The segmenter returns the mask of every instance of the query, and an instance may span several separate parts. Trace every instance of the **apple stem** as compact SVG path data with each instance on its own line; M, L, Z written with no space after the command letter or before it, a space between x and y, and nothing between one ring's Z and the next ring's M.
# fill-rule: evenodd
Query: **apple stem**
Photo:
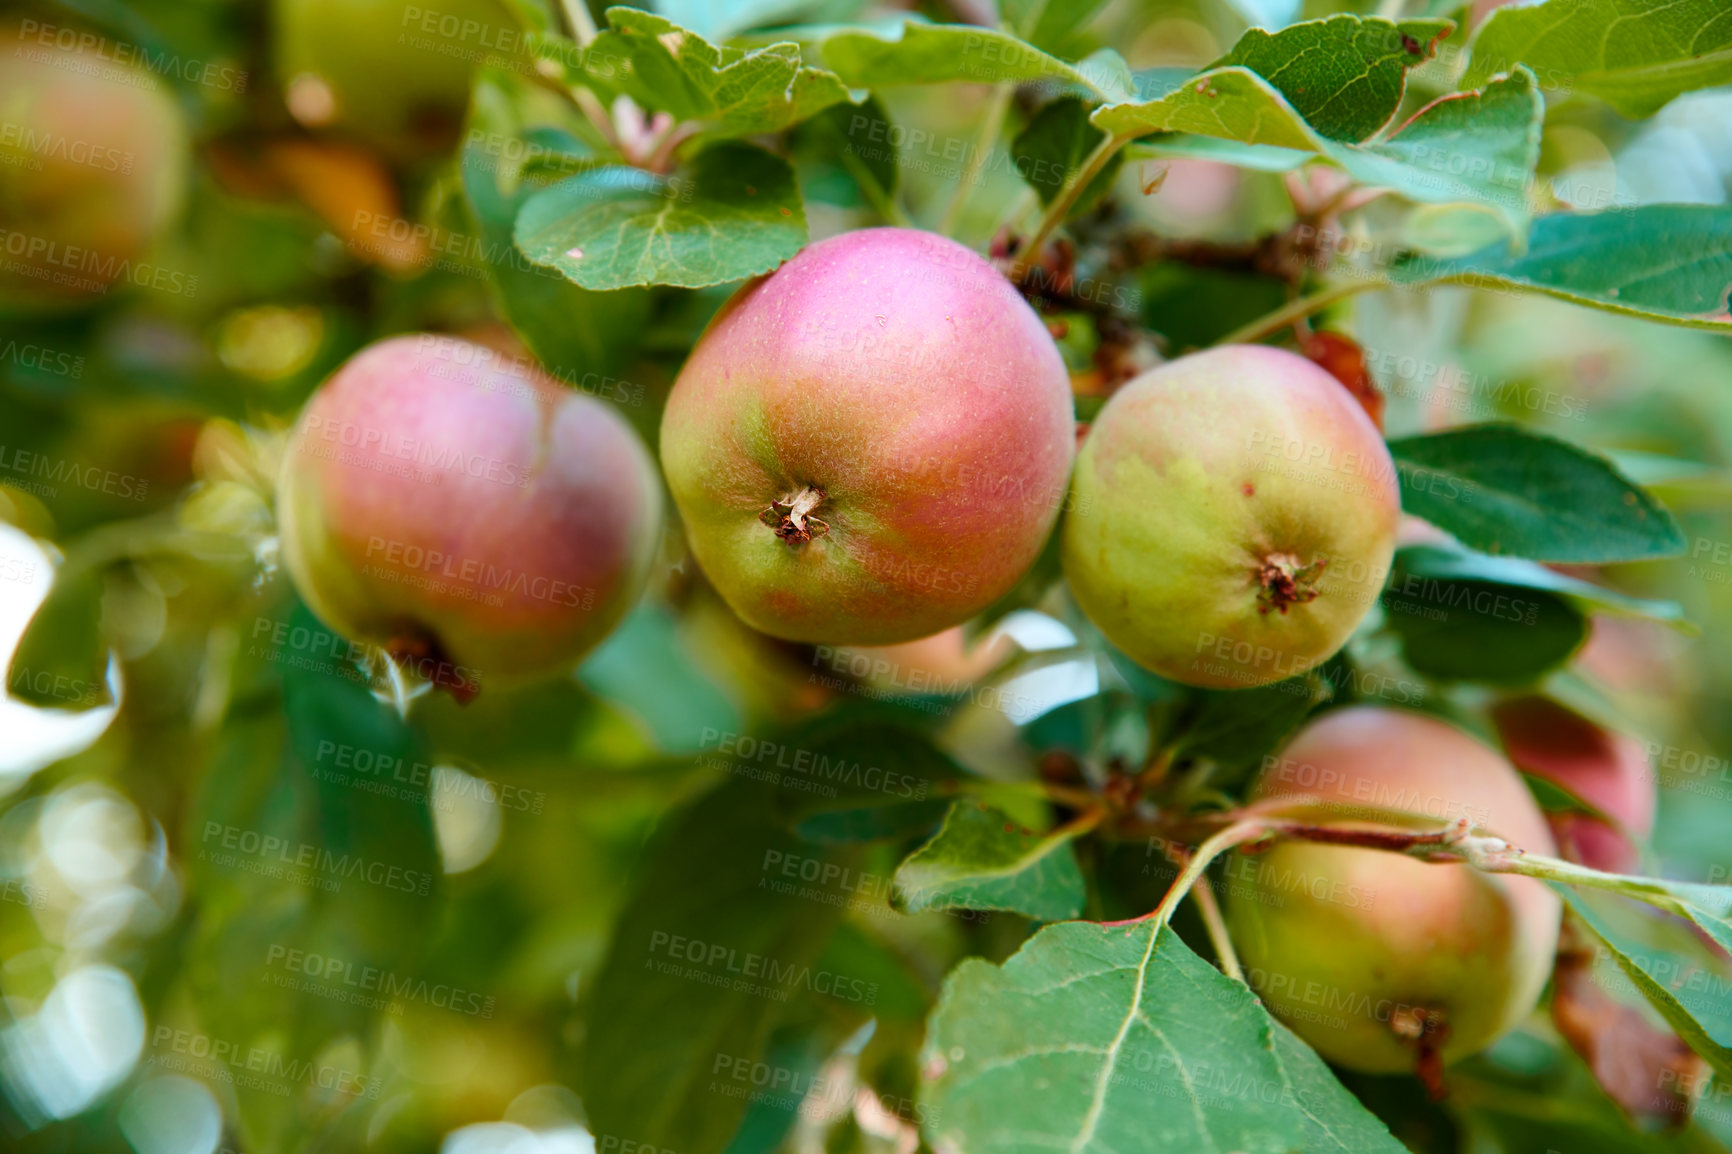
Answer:
M1030 261L1039 262L1041 249L1050 235L1062 222L1083 192L1114 156L1133 137L1110 135L1104 136L1047 208L1036 227L1034 234L1022 250Z
M1215 346L1251 343L1283 329L1298 319L1310 316L1333 304L1357 294L1375 289L1391 287L1390 282L1367 278L1362 280L1350 281L1295 299L1234 331L1214 342Z

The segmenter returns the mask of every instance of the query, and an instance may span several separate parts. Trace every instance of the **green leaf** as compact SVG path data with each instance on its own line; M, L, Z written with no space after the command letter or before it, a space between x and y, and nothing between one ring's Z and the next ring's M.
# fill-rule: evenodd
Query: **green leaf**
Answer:
M31 618L6 671L6 691L13 699L42 707L82 710L111 703L113 699L106 678L109 652L101 631L102 606L107 560L88 561L74 551L54 573L49 591Z
M1562 440L1506 424L1485 424L1393 441L1388 446L1399 470L1404 511L1426 519L1477 550L1554 562L1599 563L1675 556L1685 551L1688 542L1671 514L1655 499L1625 477L1604 458Z
M1478 680L1500 685L1526 685L1568 660L1586 638L1587 626L1584 614L1565 598L1544 590L1523 589L1489 581L1426 576L1403 568L1404 551L1398 557L1391 581L1382 598L1390 628L1402 639L1405 660L1414 670L1441 679Z
M512 79L499 69L486 69L477 80L461 164L462 181L467 206L480 231L487 255L486 270L500 312L545 368L567 384L591 392L601 391L600 381L621 370L649 317L650 295L636 288L603 294L586 290L552 269L532 263L514 244L513 231L519 210L538 188L523 182L506 191L508 173L483 147L489 141L527 140L529 133L512 100Z
M1450 94L1422 108L1390 137L1356 145L1325 139L1304 125L1297 112L1270 93L1247 89L1244 104L1226 109L1215 128L1174 120L1196 135L1152 139L1134 146L1134 155L1209 159L1263 171L1291 171L1317 156L1332 161L1364 185L1387 188L1417 203L1471 204L1494 211L1511 233L1525 235L1528 219L1528 192L1538 157L1544 110L1535 82L1525 70L1489 84L1484 91ZM1191 116L1194 112L1181 87L1165 98L1166 110L1160 116ZM1095 118L1097 123L1118 123L1121 114L1110 107ZM1250 133L1262 134L1262 142L1251 142ZM1138 115L1147 118L1158 114L1146 110ZM1286 144L1271 143L1278 135Z
M1226 977L1192 953L1171 929L1143 921L1119 926L1070 921L1043 928L1001 967L973 957L952 970L931 1020L922 1066L927 1072L928 1137L934 1146L983 1154L1063 1150L1075 1154L1171 1154L1186 1152L1402 1154L1404 1147L1343 1088L1315 1054L1267 1013L1245 985Z
M1085 896L1084 883L1070 843L1079 831L1062 827L1043 836L1021 829L1002 812L969 800L954 802L935 838L904 860L895 873L890 904L908 913L959 908L1002 910L1045 921L1058 921L1079 915Z
M1672 624L1686 623L1683 607L1677 602L1636 598L1590 583L1528 560L1469 552L1440 546L1422 545L1401 549L1397 555L1403 572L1419 577L1481 581L1561 595L1585 611L1646 618Z
M957 779L967 776L962 767L921 734L896 723L846 716L820 719L763 742L736 743L737 753L751 749L747 765L772 771L785 787L778 804L784 819L805 840L823 843L866 842L926 833L938 825L947 810ZM711 761L731 756L726 750L718 749Z
M585 1106L597 1134L632 1134L638 1142L687 1154L704 1154L724 1148L738 1127L746 1102L715 1090L713 1078L718 1056L749 1063L761 1060L785 1004L804 991L832 991L868 1006L877 992L857 975L829 973L815 964L843 912L844 903L807 900L772 889L780 874L766 866L795 859L846 871L859 868L858 850L802 846L773 819L773 790L736 779L672 816L660 830L617 925L609 955L592 989L585 1058Z
M838 7L857 8L860 4L847 0L657 0L653 7L670 20L715 42L721 42L748 30L793 22L826 18L830 10Z
M1242 66L1267 80L1317 133L1330 140L1349 142L1364 140L1388 123L1400 106L1405 91L1407 70L1431 58L1435 42L1454 26L1450 21L1423 19L1398 21L1340 14L1287 27L1272 33L1256 27L1245 33L1227 54L1208 67L1213 70Z
M198 794L185 813L184 851L195 908L185 974L204 1031L272 1059L267 1076L235 1083L247 1149L284 1150L304 1145L285 1138L302 1125L300 1106L311 1086L309 1060L341 1037L368 1038L375 1011L361 1000L321 995L294 980L289 951L304 951L358 973L372 969L380 984L420 980L425 948L437 925L440 865L427 798L379 791L373 778L343 768L361 763L430 769L427 755L396 710L378 701L346 657L349 647L300 606L287 621L287 644L260 659L282 690L224 720Z
M1079 66L1050 55L1008 33L971 25L933 24L911 19L887 29L860 27L832 31L821 41L825 63L849 85L874 88L905 84L928 84L961 81L984 83L1050 80L1076 85L1102 99L1119 100L1131 96L1120 60L1117 67L1104 57Z
M1732 328L1727 296L1732 289L1732 206L1663 204L1589 214L1557 213L1536 218L1524 251L1506 241L1461 257L1442 259L1415 257L1397 264L1391 278L1402 284L1454 282L1492 289L1534 291L1582 305L1683 326L1725 332Z
M581 77L608 95L626 94L648 109L668 111L676 120L701 121L723 135L743 136L780 131L850 97L846 88L836 75L803 64L800 46L788 41L751 49L714 45L701 36L662 17L633 8L615 6L606 11L611 28L599 34L583 57L588 63Z
M1013 33L1041 49L1055 49L1077 28L1093 17L1105 5L1105 0L1002 0L1001 15Z
M681 638L676 618L648 599L638 605L581 665L576 675L584 686L630 713L661 748L676 753L695 753L713 742L718 732L735 732L740 726L739 710L700 670L694 655Z
M1622 972L1678 1034L1699 1055L1723 1078L1732 1078L1732 978L1698 966L1668 951L1657 949L1620 934L1587 900L1565 885L1552 883L1574 915L1604 944Z
M888 221L896 218L901 168L896 129L882 103L873 95L859 105L836 105L800 125L793 134L792 145L801 159L842 171L858 191L859 197ZM807 196L812 196L811 185L807 185Z
M1492 14L1476 35L1463 85L1475 85L1522 62L1534 70L1548 89L1576 90L1602 98L1628 118L1647 117L1684 92L1732 81L1732 11L1720 0L1551 0L1541 5L1502 8Z
M1179 132L1230 139L1243 143L1315 152L1323 150L1324 142L1271 84L1249 69L1229 66L1203 72L1172 89L1138 100L1103 105L1090 116L1094 126L1116 137L1131 138L1157 132Z
M1186 158L1208 160L1265 172L1285 172L1294 170L1315 159L1315 154L1305 150L1246 144L1224 138L1196 135L1174 134L1154 137L1133 144L1126 151L1130 159Z
M790 165L756 146L725 142L699 152L688 172L669 180L631 168L609 167L586 172L536 194L524 205L516 224L516 243L532 261L557 268L582 287L601 290L656 284L695 288L727 283L770 271L799 251L807 239L806 220Z
M1079 97L1063 97L1044 106L1015 138L1010 149L1018 171L1035 190L1042 205L1050 205L1075 178L1104 135L1089 123L1090 105ZM1080 215L1095 205L1110 189L1125 159L1121 151L1100 171L1078 197L1069 215Z
M1335 145L1325 153L1364 185L1387 188L1419 203L1472 203L1490 206L1519 234L1524 233L1529 217L1529 189L1539 155L1544 106L1532 74L1523 68L1492 82L1481 91L1450 94L1427 104L1389 138L1358 146Z
M1228 786L1257 766L1265 755L1281 747L1315 706L1330 696L1329 686L1315 673L1252 689L1231 691L1193 690L1173 719L1170 729L1161 739L1175 760L1205 758L1215 763L1217 769L1210 779L1213 785Z

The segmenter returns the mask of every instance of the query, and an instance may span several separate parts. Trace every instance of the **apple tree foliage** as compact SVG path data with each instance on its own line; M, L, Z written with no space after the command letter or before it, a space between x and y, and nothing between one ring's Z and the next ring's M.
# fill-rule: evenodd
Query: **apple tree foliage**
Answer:
M405 329L503 323L554 377L618 404L649 441L679 362L732 286L778 267L818 234L888 222L944 231L988 253L1053 323L1087 419L1138 356L1338 333L1375 391L1377 326L1406 311L1530 302L1722 340L1732 333L1732 207L1658 200L1579 207L1553 193L1555 131L1625 133L1692 92L1732 82L1732 20L1718 0L1543 0L1470 22L1467 4L1411 0L1368 14L1272 0L1107 6L1095 0L1009 0L878 8L844 0L664 0L648 9L512 0L482 38L466 118L449 153L402 178L418 199L374 209L343 200L350 236L281 163L246 93L175 79L202 137L195 207L167 263L198 272L200 292L6 327L5 339L80 351L76 379L13 356L0 369L0 484L28 445L52 461L99 459L119 442L97 414L197 448L119 468L164 477L141 507L62 484L70 500L0 487L0 512L64 554L7 671L12 698L55 710L106 708L122 683L126 708L96 745L44 769L0 805L17 826L67 781L104 778L137 800L178 895L157 922L106 939L136 985L147 1027L137 1079L170 1068L176 1029L297 1064L354 1071L362 1090L262 1083L207 1061L229 1144L245 1150L433 1149L446 1128L492 1118L532 1083L566 1085L603 1152L922 1149L969 1154L1478 1150L1728 1150L1732 1142L1732 897L1727 816L1666 848L1680 882L1530 864L1565 893L1576 940L1624 979L1625 1007L1701 1059L1663 1129L1622 1108L1543 1021L1450 1072L1448 1098L1430 1102L1417 1082L1334 1072L1220 965L1189 884L1211 885L1194 849L1233 809L1258 766L1315 710L1378 699L1467 722L1496 691L1537 686L1613 722L1620 707L1578 658L1599 622L1636 622L1680 646L1699 643L1717 607L1656 577L1725 548L1685 527L1724 478L1664 454L1613 451L1516 411L1390 432L1406 512L1448 535L1400 549L1389 585L1351 643L1324 667L1262 690L1204 691L1160 680L1119 655L1069 603L1052 551L971 633L1044 612L1065 636L1021 648L980 681L911 677L897 661L749 636L672 544L651 595L574 677L458 703L415 693L300 607L271 565L270 442L315 383L364 340ZM153 4L75 6L117 41L247 60L248 21ZM1227 166L1265 202L1237 201L1236 240L1165 235L1136 210L1201 161ZM469 873L441 871L437 778L460 766L504 829L490 860ZM306 356L263 385L223 343L238 313L269 303L284 340L317 325ZM100 1149L140 1130L121 1089L81 1118L19 1132L20 1149ZM308 852L381 865L406 885L305 886L228 844L260 843L291 862ZM13 1018L53 985L31 956L28 903L0 913ZM380 269L354 213L377 213L425 245L410 268ZM482 992L486 1014L454 1013L422 988ZM1189 29L1218 44L1188 64L1161 44ZM280 981L288 955L334 966ZM1555 787L1537 794L1550 810L1585 806ZM1717 716L1698 739L1732 738Z

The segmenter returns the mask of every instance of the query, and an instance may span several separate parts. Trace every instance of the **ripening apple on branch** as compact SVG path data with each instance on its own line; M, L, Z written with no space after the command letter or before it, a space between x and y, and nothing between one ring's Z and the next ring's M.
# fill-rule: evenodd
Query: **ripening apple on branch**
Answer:
M925 637L973 617L1009 590L1039 555L1063 503L1075 440L1069 381L1061 357L1041 320L991 264L952 240L915 230L882 228L849 233L811 245L772 275L747 284L720 310L690 355L670 396L661 431L662 464L699 565L736 613L760 631L790 640L880 646Z
M1093 425L1078 458L1072 501L1062 530L1065 573L1078 604L1110 640L1141 665L1173 680L1210 688L1249 688L1303 674L1338 650L1375 601L1389 569L1401 505L1395 469L1381 436L1358 402L1334 377L1301 356L1264 346L1229 346L1187 356L1144 374L1115 392Z
M483 680L520 681L569 669L612 630L643 589L660 530L660 489L650 457L629 424L604 402L562 387L538 371L456 338L421 335L383 340L357 353L323 384L302 413L283 462L278 496L282 559L303 597L322 620L346 637L383 646L397 656L453 666L447 681L461 696Z
M1348 1068L1377 1073L1403 1072L1476 1053L1507 1032L1533 1009L1550 973L1559 931L1561 900L1538 878L1485 874L1465 864L1423 862L1383 850L1293 841L1234 861L1228 872L1227 910L1230 933L1252 984L1272 1011L1325 1057ZM1554 848L1544 818L1513 767L1495 749L1440 719L1382 706L1355 706L1330 712L1308 725L1270 762L1250 795L1254 802L1292 798L1317 823L1343 828L1379 829L1388 810L1410 814L1413 828L1436 828L1462 819L1530 853L1549 854Z

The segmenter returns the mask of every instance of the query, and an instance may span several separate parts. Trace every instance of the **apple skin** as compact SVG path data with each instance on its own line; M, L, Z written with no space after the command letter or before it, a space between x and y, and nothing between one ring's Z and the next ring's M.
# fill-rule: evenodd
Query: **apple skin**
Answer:
M306 404L284 456L278 495L282 559L303 597L325 624L348 638L455 663L465 681L523 681L569 668L607 635L641 594L659 537L661 495L653 464L634 430L605 403L562 388L526 363L460 339L426 334L393 338L370 345L339 367Z
M835 644L885 645L924 637L966 621L1008 591L1037 558L1063 502L1076 439L1068 373L1044 324L999 272L975 253L943 237L911 229L883 228L844 233L810 246L773 274L746 285L717 313L676 380L660 429L663 467L697 561L723 598L748 625L782 639ZM803 493L819 523L810 527L788 501Z
M1330 374L1298 355L1263 346L1227 346L1183 357L1137 377L1112 396L1093 425L1078 457L1068 514L1061 530L1063 566L1076 602L1107 638L1143 667L1172 680L1209 688L1250 688L1301 674L1336 653L1375 601L1390 568L1400 510L1397 473L1380 434L1355 398Z
M1638 868L1640 856L1633 838L1646 838L1652 831L1657 807L1657 780L1640 741L1628 735L1609 731L1561 704L1533 694L1500 702L1491 711L1507 755L1519 769L1556 784L1613 819L1612 823L1581 813L1548 814L1555 836L1566 855L1594 869L1625 874Z
M1460 863L1430 863L1380 850L1287 841L1262 854L1234 854L1227 875L1228 925L1251 984L1270 1009L1324 1057L1344 1067L1372 1073L1412 1072L1420 1052L1393 1027L1421 1012L1439 1016L1447 1029L1438 1052L1446 1062L1479 1051L1520 1022L1534 1007L1552 969L1561 919L1561 900L1538 879L1482 873ZM1301 815L1333 826L1362 827L1365 808L1398 808L1420 815L1414 825L1430 829L1462 815L1525 850L1550 854L1554 845L1544 819L1514 768L1494 749L1443 720L1379 706L1353 706L1328 713L1302 729L1278 758L1269 759L1252 798L1316 797L1321 804Z
M276 0L272 7L272 43L275 70L293 111L309 128L342 130L395 159L408 161L447 149L458 135L469 100L472 79L481 60L492 60L527 71L518 22L496 0L444 0L423 6L400 0ZM294 85L310 82L321 85L325 97L310 107L297 98Z
M137 265L147 248L178 214L184 199L190 150L187 126L166 82L139 67L104 58L96 52L57 47L55 36L25 36L0 31L0 116L13 131L0 144L0 239L33 243L25 252L0 244L0 310L35 313L64 309L98 299L114 284L135 276L140 284L155 284L164 270Z

